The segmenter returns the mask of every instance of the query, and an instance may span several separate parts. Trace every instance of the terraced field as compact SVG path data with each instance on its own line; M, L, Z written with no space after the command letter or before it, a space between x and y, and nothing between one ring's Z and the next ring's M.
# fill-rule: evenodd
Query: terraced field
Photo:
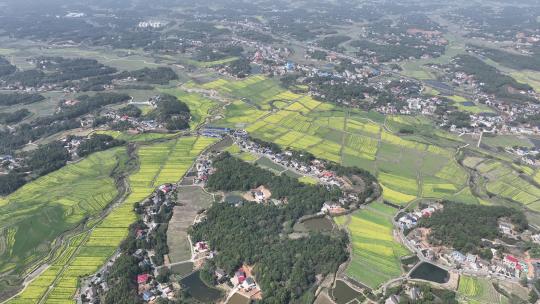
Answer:
M409 253L406 248L394 240L392 231L393 229L391 218L397 210L381 203L373 203L368 206L368 209L358 211L353 214L336 218L338 224L347 228L351 235L351 241L353 245L353 254L352 259L346 270L347 275L371 288L375 288L389 279L401 276L400 257L407 255Z
M117 194L114 181L110 176L120 154L125 153L123 149L115 149L93 154L82 161L68 165L59 170L42 177L24 186L12 194L2 199L0 206L1 251L0 268L2 272L12 268L18 271L48 254L54 239L64 232L73 228L78 225L87 217L95 216L108 205Z
M534 180L536 176L534 171L530 168L522 166L518 167L514 166L510 166L498 160L479 160L472 158L467 158L465 164L471 168L476 170L486 178L486 186L487 191L503 198L517 202L522 204L528 208L535 211L540 211L540 188L533 184L522 175L528 175L530 179Z
M133 204L142 200L150 195L156 187L163 183L178 181L187 171L196 158L203 150L216 141L215 139L207 138L186 137L152 145L142 146L138 151L139 167L138 171L129 177L131 192L123 202L99 222L76 243L68 247L69 249L59 255L53 266L49 268L26 288L22 293L9 303L34 303L43 297L46 303L74 303L73 297L78 285L78 279L96 272L116 250L122 241L127 235L129 225L135 221L136 217L133 211ZM45 291L44 282L55 283Z
M454 155L460 139L440 131L432 131L431 122L424 119L401 116L391 116L386 123L384 117L379 114L352 109L344 109L329 103L322 103L309 96L300 95L279 88L275 81L256 76L240 81L229 81L222 79L202 85L202 87L215 89L227 96L239 99L226 108L225 118L215 123L220 126L245 128L251 135L280 145L310 152L320 158L324 158L350 166L357 166L368 170L378 176L385 189L385 199L398 204L405 204L417 197L458 198L471 202L475 201L467 186L467 172L454 161ZM429 133L433 144L420 137L403 138L388 130L398 130L404 127L412 128L420 133Z
M458 294L468 303L477 303L490 304L501 303L502 296L497 292L490 281L486 279L466 276L461 276L459 282L458 290Z

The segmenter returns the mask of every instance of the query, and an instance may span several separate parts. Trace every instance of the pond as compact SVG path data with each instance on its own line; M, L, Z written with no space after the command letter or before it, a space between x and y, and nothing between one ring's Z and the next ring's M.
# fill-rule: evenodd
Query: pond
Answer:
M465 101L467 102L461 102L462 105L467 107L471 107L475 106L475 103L470 101Z
M333 229L333 221L325 217L321 217L319 218L314 218L306 220L300 223L295 224L294 229L295 231L304 232L312 231L313 232L331 232Z
M356 298L361 303L365 298L361 293L355 290L348 285L344 282L337 279L335 287L331 291L331 296L334 301L338 304L343 304L348 303ZM354 301L355 303L359 302Z
M229 203L230 204L235 204L239 203L243 201L243 199L242 195L233 193L234 194L229 194L225 196L225 202Z
M333 222L327 218L325 217L321 217L323 218L315 218L307 220L302 223L309 231L321 232L324 231L332 231L333 227Z
M183 287L187 289L192 297L201 302L208 303L215 303L219 299L220 299L222 295L220 291L214 288L209 287L201 280L199 275L199 271L197 271L181 280L180 282Z
M414 279L420 279L434 282L442 284L448 282L449 278L449 273L445 270L437 266L430 263L422 262L409 276Z

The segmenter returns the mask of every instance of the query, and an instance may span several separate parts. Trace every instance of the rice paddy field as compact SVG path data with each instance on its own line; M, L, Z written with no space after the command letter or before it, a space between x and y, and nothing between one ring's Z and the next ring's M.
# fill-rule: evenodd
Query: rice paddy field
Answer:
M464 160L466 165L479 172L485 179L485 187L488 192L498 196L521 204L534 211L540 211L540 189L529 181L535 179L535 171L528 167L515 165L511 166L499 160L493 159L487 160L470 157ZM528 175L528 179L523 177Z
M136 217L133 211L133 204L142 200L149 196L156 187L164 183L178 181L187 171L199 154L217 140L211 138L195 137L187 137L160 143L141 146L137 152L139 163L138 171L129 176L130 194L102 220L96 222L94 226L59 254L52 266L28 285L26 289L9 303L36 303L41 299L45 303L74 303L73 297L78 286L78 282L80 278L96 272L116 250L122 241L127 235L129 225L135 221Z
M410 253L405 247L394 240L393 233L393 227L391 219L398 210L381 203L371 203L367 209L359 210L352 214L335 218L336 222L341 226L346 228L350 232L353 249L352 259L346 270L346 275L362 283L371 288L375 288L381 284L393 278L398 277L402 274L400 258Z
M497 292L493 286L492 282L487 279L467 276L461 276L459 280L458 292L458 296L468 303L488 304L503 303L503 296Z
M69 165L29 183L10 195L0 199L0 241L2 245L0 250L0 267L2 272L13 269L18 272L35 262L45 257L51 249L53 242L58 236L82 223L85 218L95 216L105 208L118 193L114 181L110 176L121 154L125 153L124 149L119 148L93 154L82 161Z
M330 103L321 102L306 94L289 92L275 81L259 75L241 80L220 79L197 85L207 89L212 89L234 101L225 108L224 118L213 123L219 126L245 129L252 136L290 148L308 151L316 156L348 166L355 166L368 170L376 176L383 189L383 199L394 204L405 206L419 199L447 199L473 204L491 204L496 202L486 195L479 198L470 187L468 165L464 166L458 163L460 147L465 146L470 140L435 128L429 118L405 116L385 116L377 113L341 107ZM392 240L368 240L369 228L374 226L391 236L391 226L388 220L384 231L384 217L370 211L362 211L353 215L349 224L344 224L350 229L355 248L355 257L346 273L369 286L376 286L388 278L400 274L399 263L392 252L397 244L392 245ZM513 166L505 159L492 166L482 154L473 166L480 165L479 170L487 182L483 191L518 202L535 211L540 211L540 190L519 174L540 180L540 175L527 166ZM471 112L482 112L491 110L480 105L463 104L468 100L456 95L452 97L453 101ZM369 254L369 241L385 248L375 254ZM503 144L508 138L489 138L490 145ZM455 44L455 53L461 53L463 48ZM400 133L402 129L413 130L405 134ZM387 252L382 257L379 252Z
M307 95L297 94L281 88L277 82L261 76L255 76L239 81L221 79L203 84L203 88L216 90L235 101L225 109L225 118L216 122L217 126L244 128L253 136L287 147L310 152L319 158L323 158L349 166L356 166L369 170L378 177L385 190L383 198L394 203L404 205L416 198L428 197L432 198L460 198L472 202L477 201L470 193L467 184L468 173L456 163L454 156L457 146L462 144L461 140L443 132L433 130L431 122L423 118L396 116L386 118L378 113L366 112L355 109L344 109L335 105L318 101ZM403 127L413 128L418 135L407 137L398 136L395 132Z

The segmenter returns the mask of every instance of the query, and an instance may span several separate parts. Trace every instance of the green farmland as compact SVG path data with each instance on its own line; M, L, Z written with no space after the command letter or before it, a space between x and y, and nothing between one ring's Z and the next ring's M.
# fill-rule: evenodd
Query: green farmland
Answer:
M93 229L73 238L68 246L56 256L52 265L44 272L28 285L26 289L9 303L35 303L41 299L46 303L74 303L73 297L77 288L79 278L95 273L117 249L123 239L127 236L128 228L136 219L133 209L133 204L142 200L149 196L157 186L164 183L178 181L187 171L199 154L210 145L215 142L215 139L188 137L150 145L142 145L137 152L139 166L136 172L129 176L130 194L104 218L95 223Z
M408 254L408 250L394 240L393 233L392 217L397 210L380 203L374 203L369 205L368 209L358 211L352 214L336 218L336 222L341 226L345 227L350 232L353 249L352 259L346 270L347 275L371 288L375 288L386 281L393 278L398 277L402 274L400 258Z
M260 76L255 76L239 81L230 81L222 79L200 85L206 89L213 89L234 101L225 108L225 117L214 124L221 126L245 128L251 135L283 146L310 152L316 156L350 166L356 166L369 170L377 176L384 188L384 198L396 204L405 204L418 197L441 198L460 198L472 202L476 201L467 186L467 172L455 162L454 156L461 140L443 132L433 130L431 122L423 118L393 116L386 119L380 114L352 109L346 109L327 103L320 102L307 95L303 95L284 90L276 81ZM407 139L392 132L403 127L413 128L418 134Z
M475 170L484 177L485 182L484 186L488 193L494 194L498 197L521 204L534 211L540 211L540 190L535 184L531 183L535 176L535 172L530 168L525 166L509 165L499 160L486 160L479 158L470 157L465 159L464 163L470 168Z
M116 149L97 153L77 163L71 164L59 170L42 177L26 185L0 201L2 234L1 239L2 246L0 263L2 272L12 269L18 272L47 255L51 249L54 240L64 232L72 229L83 222L85 218L95 216L105 208L118 193L114 180L110 176L117 163L121 154L125 153L124 149Z
M468 303L479 303L486 304L505 303L501 301L505 298L500 294L497 291L493 286L492 282L486 279L466 276L461 276L459 280L458 293L461 298Z

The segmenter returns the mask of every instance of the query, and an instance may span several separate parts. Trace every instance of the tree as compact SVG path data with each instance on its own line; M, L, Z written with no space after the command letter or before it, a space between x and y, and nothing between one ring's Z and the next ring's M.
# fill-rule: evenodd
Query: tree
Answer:
M141 116L142 112L142 110L136 106L132 104L130 104L118 110L118 114L121 115L125 115L131 117L137 117Z
M264 298L261 303L290 303L302 297L310 288L316 280L316 275L334 272L340 264L348 258L346 248L348 241L346 235L332 235L314 234L304 238L295 240L281 237L286 222L294 222L302 216L318 212L325 201L337 199L342 192L332 189L327 189L319 185L305 185L285 175L278 176L255 165L244 162L224 152L214 159L215 173L210 176L207 182L207 189L214 191L245 191L263 185L270 189L274 198L287 198L288 203L281 207L246 202L242 207L221 203L216 203L206 211L206 220L193 226L189 232L194 242L205 240L212 249L220 252L213 260L216 266L231 274L243 264L255 265L256 280L263 290Z

